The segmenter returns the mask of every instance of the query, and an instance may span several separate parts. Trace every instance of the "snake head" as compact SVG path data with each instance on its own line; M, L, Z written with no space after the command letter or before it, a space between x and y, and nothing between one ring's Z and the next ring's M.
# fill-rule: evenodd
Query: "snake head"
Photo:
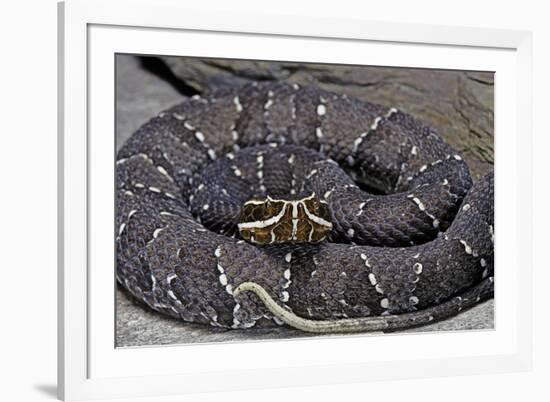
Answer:
M253 199L245 202L241 210L240 221L238 225L239 232L242 238L253 243L262 244L287 243L292 242L297 243L301 242L316 243L323 241L334 225L330 222L330 209L326 202L316 197L314 193L310 196L297 200L274 199L270 197L263 199Z

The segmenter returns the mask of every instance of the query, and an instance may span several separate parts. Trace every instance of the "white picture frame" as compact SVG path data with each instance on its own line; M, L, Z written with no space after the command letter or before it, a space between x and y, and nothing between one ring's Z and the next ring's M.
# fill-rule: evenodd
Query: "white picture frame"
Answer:
M296 16L233 14L214 15L198 8L190 9L177 0L70 0L59 4L59 213L59 397L65 400L168 395L172 394L363 381L528 370L532 362L531 305L531 143L531 57L532 40L530 32L351 20L325 20ZM138 53L333 62L378 65L489 70L496 71L495 112L496 153L495 268L499 273L495 293L498 299L495 330L374 337L357 336L336 338L125 349L114 348L114 295L108 296L113 286L113 241L103 233L112 233L114 189L99 184L113 177L114 166L101 162L113 156L114 116L114 53ZM218 358L222 356L253 356L265 356L255 362ZM502 190L501 178L507 177L505 194ZM101 263L105 269L91 269ZM346 353L364 349L367 353ZM247 376L246 384L238 379Z

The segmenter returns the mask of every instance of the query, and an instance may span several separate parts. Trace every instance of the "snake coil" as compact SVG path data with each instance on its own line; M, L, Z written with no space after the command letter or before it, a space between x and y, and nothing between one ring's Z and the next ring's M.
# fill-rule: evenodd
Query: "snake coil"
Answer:
M450 316L493 295L493 174L489 174L473 185L467 165L459 153L443 141L435 131L405 113L316 88L284 83L252 83L239 88L224 88L205 97L196 96L158 115L139 129L118 152L116 167L116 215L117 279L132 295L157 311L182 320L230 328L244 328L285 323L308 332L343 332L407 328ZM275 194L299 198L313 193L330 207L332 229L327 240L317 244L299 243L256 245L240 239L237 228L243 203L251 198Z

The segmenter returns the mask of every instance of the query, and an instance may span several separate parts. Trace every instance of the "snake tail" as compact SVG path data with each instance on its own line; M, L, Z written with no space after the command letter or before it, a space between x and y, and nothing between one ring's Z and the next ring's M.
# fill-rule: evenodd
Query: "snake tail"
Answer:
M274 316L289 326L306 332L324 334L382 331L386 332L423 325L450 317L465 309L469 308L484 300L491 298L494 293L494 277L489 277L461 294L447 301L433 307L418 311L395 315L387 315L344 319L314 320L301 317L277 303L261 285L253 282L244 282L237 287L234 292L235 297L244 292L253 292Z

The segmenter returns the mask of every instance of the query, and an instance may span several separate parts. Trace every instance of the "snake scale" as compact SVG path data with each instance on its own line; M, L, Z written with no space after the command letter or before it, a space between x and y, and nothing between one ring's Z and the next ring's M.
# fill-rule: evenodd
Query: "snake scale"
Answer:
M195 96L151 119L129 138L118 153L116 165L116 275L119 283L152 309L181 320L228 328L242 328L286 324L309 332L343 332L404 329L448 317L494 295L493 173L473 184L467 164L459 154L432 129L406 113L317 88L281 82L253 82L238 88L222 88L204 96ZM296 222L298 207L305 209L303 198L314 197L328 206L331 223L327 239L316 242L276 242L274 232L264 245L242 239L237 226L246 200L261 200L267 197L295 200L288 212ZM261 221L266 227L282 217ZM292 225L290 229L295 237L299 224ZM313 223L306 234L314 236Z

